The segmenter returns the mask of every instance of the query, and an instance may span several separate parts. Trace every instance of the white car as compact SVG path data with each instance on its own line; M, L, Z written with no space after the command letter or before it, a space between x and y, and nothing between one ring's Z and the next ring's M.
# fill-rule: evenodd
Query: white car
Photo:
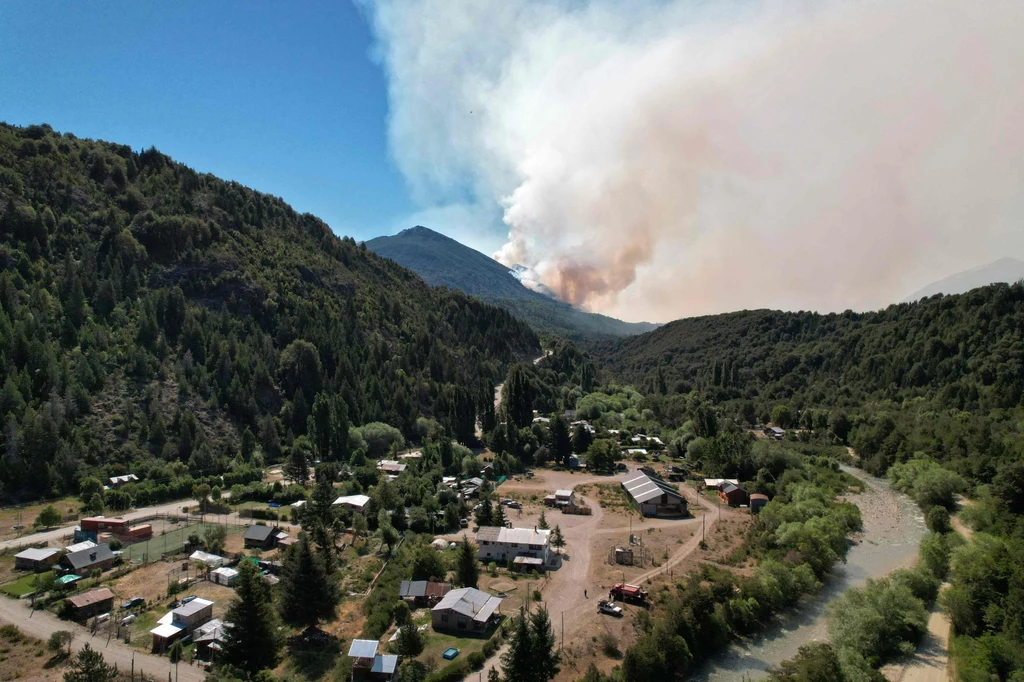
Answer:
M618 617L622 617L623 613L623 609L619 606L609 601L602 600L598 602L598 612Z
M121 625L129 625L136 620L136 614L129 614L120 620Z

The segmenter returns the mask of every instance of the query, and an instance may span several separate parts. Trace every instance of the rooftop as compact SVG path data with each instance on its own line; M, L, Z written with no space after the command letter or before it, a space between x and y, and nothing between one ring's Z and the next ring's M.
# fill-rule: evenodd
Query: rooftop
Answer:
M432 610L451 610L471 618L477 621L486 621L499 607L502 599L475 588L460 588L449 592Z
M353 495L338 497L333 504L338 505L348 505L358 507L364 507L370 500L369 496L363 495Z
M276 534L277 530L275 527L263 525L252 525L245 531L244 538L246 540L265 541L270 538L272 534Z
M173 613L182 617L187 617L200 612L205 608L213 605L212 601L201 598L196 598L186 604L178 607L173 610Z
M36 561L44 560L53 556L61 550L54 548L29 548L15 555L15 558Z
M667 495L679 500L684 500L683 496L669 484L655 475L641 469L627 475L621 483L629 495L639 504Z
M353 658L360 658L365 659L374 658L376 654L378 646L378 641L374 640L354 639L351 643L348 655Z
M102 588L94 590L69 598L69 602L76 608L81 608L101 602L108 599L113 600L114 594L108 588Z

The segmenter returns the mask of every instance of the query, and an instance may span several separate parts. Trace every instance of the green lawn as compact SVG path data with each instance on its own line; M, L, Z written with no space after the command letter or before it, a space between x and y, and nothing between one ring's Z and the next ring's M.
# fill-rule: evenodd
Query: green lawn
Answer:
M29 573L21 577L15 581L2 586L0 586L0 591L13 597L19 598L34 591L35 587L37 574L33 573ZM52 570L44 573L38 574L44 580L52 579L53 574Z

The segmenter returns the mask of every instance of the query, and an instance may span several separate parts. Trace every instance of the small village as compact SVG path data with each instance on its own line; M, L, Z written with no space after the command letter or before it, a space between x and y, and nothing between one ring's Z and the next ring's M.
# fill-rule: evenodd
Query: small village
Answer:
M304 647L319 647L349 661L352 678L388 682L396 677L402 657L412 656L432 672L456 664L478 670L496 668L508 617L539 602L553 615L567 680L575 667L596 659L609 671L630 638L627 613L647 607L650 590L706 560L726 560L753 514L768 499L763 495L748 496L737 480L688 478L685 462L672 460L659 438L628 436L621 459L609 473L590 472L582 458L573 454L566 467L533 468L516 474L496 476L490 452L480 451L477 468L439 481L438 489L460 509L454 528L441 510L431 524L441 531L434 535L404 531L398 543L410 551L435 554L441 565L456 566L463 542L471 546L479 577L473 586L459 585L457 571L445 571L420 579L399 575L393 599L405 609L378 639L366 639L363 602L386 585L395 550L381 538L359 532L360 519L375 517L375 493L338 494L331 506L339 519L349 519L336 542L343 595L335 618L296 634ZM132 514L132 519L102 516L80 518L63 545L48 539L3 556L14 559L4 594L64 619L77 637L119 642L136 656L160 657L149 668L173 665L201 673L215 669L230 623L225 620L243 564L250 564L269 587L280 584L286 555L303 532L303 518L313 501L307 495L290 503L229 505L230 501L186 503L174 513ZM375 463L381 487L415 476L423 454L415 449ZM421 644L415 650L400 642L401 620L415 627ZM289 484L281 468L270 468L264 481L281 490ZM591 424L578 420L572 427L594 434ZM131 481L127 476L109 481L111 489Z

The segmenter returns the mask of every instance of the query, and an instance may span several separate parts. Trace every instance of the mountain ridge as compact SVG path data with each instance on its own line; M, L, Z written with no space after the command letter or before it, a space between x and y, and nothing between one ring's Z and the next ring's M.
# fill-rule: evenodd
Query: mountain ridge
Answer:
M458 290L510 311L540 331L558 334L574 340L631 336L656 329L659 325L647 322L631 323L595 313L582 311L525 286L510 268L488 256L430 228L417 225L390 236L382 236L364 242L367 248L417 273L429 284Z
M938 294L944 294L948 295L959 294L987 285L1000 282L1013 283L1024 278L1024 261L1009 257L1003 257L991 262L950 275L927 285L902 301L906 303L912 302Z

